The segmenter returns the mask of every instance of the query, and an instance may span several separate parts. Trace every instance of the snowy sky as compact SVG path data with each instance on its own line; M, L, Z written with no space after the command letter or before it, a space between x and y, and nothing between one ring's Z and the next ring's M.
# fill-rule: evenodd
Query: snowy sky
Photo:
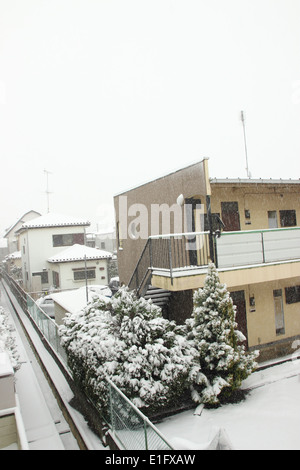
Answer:
M131 187L208 157L211 177L246 177L243 132L239 111L245 111L249 166L253 177L299 178L300 163L300 0L0 0L0 145L1 173L0 196L1 204L0 233L30 208L45 213L47 209L45 168L53 173L49 175L50 205L51 211L87 217L93 222L109 222L113 195Z

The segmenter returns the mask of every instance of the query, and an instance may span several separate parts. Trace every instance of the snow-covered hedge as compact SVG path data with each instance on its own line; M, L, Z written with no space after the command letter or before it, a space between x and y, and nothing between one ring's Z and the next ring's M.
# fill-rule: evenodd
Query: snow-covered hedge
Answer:
M0 307L0 352L7 352L10 358L11 363L14 370L15 371L20 368L19 355L17 348L15 337L13 335L13 326L9 323L7 314L3 307Z
M246 338L238 331L235 319L235 308L225 285L220 284L215 265L210 265L204 287L195 292L193 316L182 327L163 318L160 308L142 298L137 298L133 292L124 287L111 299L96 299L80 312L66 316L64 323L60 328L61 341L67 352L68 362L76 382L105 412L107 405L107 386L106 377L110 378L136 406L150 413L173 404L190 388L193 401L215 405L219 404L221 399L232 394L256 367L256 354L247 354L242 343Z
M171 404L182 395L199 373L199 363L195 362L195 351L192 342L188 341L185 334L185 328L163 318L160 308L142 298L137 298L134 293L123 286L114 297L108 300L96 299L81 312L68 315L60 329L61 341L66 350L69 364L76 382L105 410L107 405L107 394L105 377L109 377L138 408L147 409L148 414Z

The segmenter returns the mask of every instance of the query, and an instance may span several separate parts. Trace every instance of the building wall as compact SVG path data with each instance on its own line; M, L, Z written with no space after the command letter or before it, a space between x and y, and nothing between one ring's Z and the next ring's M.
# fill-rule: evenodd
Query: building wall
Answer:
M278 223L278 227L280 227L279 210L296 210L297 225L300 226L300 184L264 184L227 184L211 183L211 207L213 213L221 213L221 202L228 202L237 201L239 209L241 230L246 230L265 229L269 228L268 221L268 211L277 211ZM250 218L245 218L245 210L250 211Z
M54 271L58 273L60 282L59 289L65 290L66 289L76 289L86 285L85 279L81 280L74 280L74 269L85 269L85 265L84 261L77 261L75 262L53 263L48 263L49 269L49 278L50 284L53 284L53 279L52 272ZM96 279L88 279L88 285L108 285L108 280L107 259L101 260L87 260L86 264L87 268L95 267Z
M165 204L170 208L174 205L178 207L177 202L177 198L182 194L184 199L201 196L204 203L206 194L210 194L210 189L208 177L207 159L195 164L166 176L155 180L114 197L116 220L118 260L120 282L128 283L148 238L148 236L158 234L153 232L153 226L151 216L154 212L153 205L158 205ZM142 204L146 211L147 227L143 226L143 233L140 225L137 228L137 235L132 234L132 223L141 221L144 215L138 212L138 210ZM159 233L169 233L174 231L173 218L171 218L170 227L163 227L161 222L159 228ZM181 232L184 227L183 211L182 215Z

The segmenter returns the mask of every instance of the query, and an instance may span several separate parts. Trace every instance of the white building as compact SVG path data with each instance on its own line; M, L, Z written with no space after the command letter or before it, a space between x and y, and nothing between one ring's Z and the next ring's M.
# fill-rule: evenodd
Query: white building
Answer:
M112 257L112 253L78 244L75 244L53 256L48 259L48 264L52 273L53 286L62 290L78 288L86 284L91 285L107 285L109 281L108 276L108 262Z
M43 290L48 290L53 284L52 274L49 267L47 260L61 252L65 248L77 244L83 245L85 242L85 230L90 224L88 220L52 213L47 214L24 223L18 231L19 239L19 245L22 257L23 288L29 292L35 292Z

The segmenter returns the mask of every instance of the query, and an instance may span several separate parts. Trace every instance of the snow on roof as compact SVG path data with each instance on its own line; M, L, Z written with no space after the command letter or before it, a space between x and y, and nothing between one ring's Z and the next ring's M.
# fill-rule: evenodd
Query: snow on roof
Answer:
M22 219L26 217L29 214L36 214L37 217L41 216L41 214L39 212L32 210L30 211L29 211L24 214L15 222L8 228L7 228L5 232L4 237L7 237L10 232L19 224L23 222L23 220Z
M52 263L67 262L89 260L96 260L103 259L112 258L112 254L106 251L95 248L88 247L83 245L76 244L72 246L53 256L48 259L48 262Z
M7 259L21 259L22 255L21 257L21 251L16 251L12 253L7 256Z
M91 223L86 219L60 214L52 213L48 213L48 214L41 216L29 221L22 224L22 229L39 228L59 226L87 226Z
M261 178L257 179L247 178L249 179L237 178L210 178L210 183L212 184L216 183L217 184L267 184L300 184L300 179L271 179L273 178L267 179L263 179Z
M107 302L110 301L108 297L104 295L100 295L96 293L92 289L88 289L88 302L86 295L86 287L81 287L81 288L74 290L51 294L50 297L58 304L65 309L68 313L76 313L80 311L90 302L96 297L100 297L102 299ZM105 294L105 287L107 290L107 286L103 286L103 290L104 294Z

